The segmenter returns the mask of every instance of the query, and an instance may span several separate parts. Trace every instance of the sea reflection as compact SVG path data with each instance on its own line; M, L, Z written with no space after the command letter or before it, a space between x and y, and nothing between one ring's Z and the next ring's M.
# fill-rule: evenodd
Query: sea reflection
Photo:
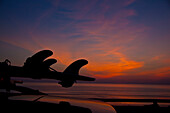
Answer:
M79 83L70 88L64 88L60 86L56 83L34 83L26 82L28 83L24 83L24 86L30 87L36 89L38 89L43 92L53 95L61 97L82 98L103 98L108 99L106 98L117 99L170 99L170 85L149 85L131 84L91 84ZM127 103L130 104L134 104L139 105L136 103ZM141 103L144 104L146 103Z

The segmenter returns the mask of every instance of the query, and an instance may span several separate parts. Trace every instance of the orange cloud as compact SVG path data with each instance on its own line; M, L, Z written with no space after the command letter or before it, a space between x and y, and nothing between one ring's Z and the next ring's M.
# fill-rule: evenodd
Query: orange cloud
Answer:
M101 63L99 62L92 62L90 66L87 67L88 70L93 73L93 75L97 76L98 77L104 78L116 76L120 75L124 75L125 74L124 72L128 70L139 68L143 66L144 64L144 62L138 62L131 60L130 60L123 55L124 54L117 52L112 53L119 58L119 61L118 62L110 61L107 62L107 61ZM103 74L96 74L94 73L100 72L102 71L106 73L105 74L101 73Z
M170 76L170 67L164 67L162 68L161 68L157 70L156 71L155 75L161 77L165 77Z
M155 69L151 69L147 71L139 72L138 75L151 75L155 77L168 77L170 74L170 67L162 67Z
M158 55L160 56L155 56L151 58L151 60L156 61L156 60L160 60L162 56Z

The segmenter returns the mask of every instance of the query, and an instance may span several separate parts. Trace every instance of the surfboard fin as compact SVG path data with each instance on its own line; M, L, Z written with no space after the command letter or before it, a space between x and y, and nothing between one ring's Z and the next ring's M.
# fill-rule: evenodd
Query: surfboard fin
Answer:
M69 65L64 71L63 73L65 74L66 73L70 73L76 75L80 74L79 73L80 68L89 63L88 62L88 61L84 59L79 59L81 60L78 60Z

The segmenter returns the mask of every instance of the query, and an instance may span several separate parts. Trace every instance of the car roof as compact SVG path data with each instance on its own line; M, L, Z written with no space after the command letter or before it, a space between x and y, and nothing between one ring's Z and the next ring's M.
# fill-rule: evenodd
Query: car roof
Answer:
M83 108L86 108L92 111L92 113L116 113L115 109L110 105L103 102L91 100L85 99L69 98L65 97L61 97L45 95L22 95L18 96L13 96L8 98L11 100L15 100L26 101L30 101L36 103L46 103L59 105L60 104L75 106Z

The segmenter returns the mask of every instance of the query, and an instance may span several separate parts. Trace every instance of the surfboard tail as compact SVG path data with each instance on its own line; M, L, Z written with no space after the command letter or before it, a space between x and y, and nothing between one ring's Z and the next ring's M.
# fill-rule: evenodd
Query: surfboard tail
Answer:
M50 50L43 50L38 52L32 56L27 58L25 62L23 67L27 67L25 68L29 67L27 68L36 67L42 66L43 61L48 57L52 55L54 53ZM46 65L47 64L49 64L49 60L48 63L46 61ZM51 64L53 64L52 62Z
M62 85L62 87L70 87L75 83L76 83L77 80L88 81L94 81L95 79L93 78L80 75L79 76L79 72L80 68L89 63L88 62L88 61L84 59L79 59L81 60L78 60L74 62L66 68L62 74L62 78L64 78L58 83Z
M63 73L68 73L76 75L80 74L79 73L80 68L89 63L88 62L88 61L84 59L79 59L81 60L78 60L69 65L64 71Z
M85 76L79 75L80 68L89 63L88 62L88 61L84 59L79 59L81 60L78 60L69 65L64 71L63 74L65 74L65 76L71 76L72 74L72 78L76 79L75 80L90 81L94 81L95 79L91 77L87 77Z

